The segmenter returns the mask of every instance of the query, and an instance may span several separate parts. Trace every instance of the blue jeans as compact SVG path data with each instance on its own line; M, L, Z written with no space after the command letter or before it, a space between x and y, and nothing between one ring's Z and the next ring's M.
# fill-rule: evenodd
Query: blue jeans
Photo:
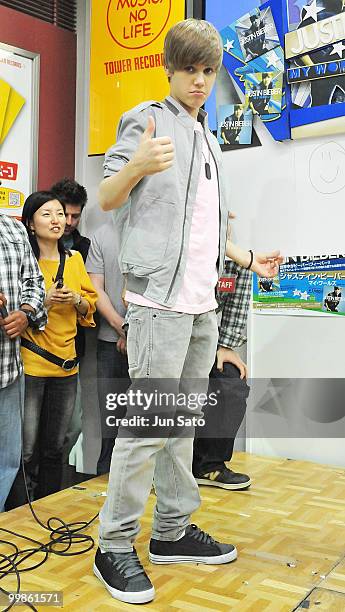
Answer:
M76 395L78 374L65 377L47 377L25 376L25 395L23 441L23 451L24 463L30 497L37 499L53 493L59 491L61 487L63 458L63 444L73 412ZM22 470L20 469L13 485L11 493L11 508L27 502ZM38 479L37 489L33 490Z
M4 505L20 465L21 449L21 415L24 399L24 376L22 375L13 383L7 387L0 389L0 512L4 510Z
M98 395L102 427L102 445L100 454L97 465L97 475L108 473L110 469L110 464L114 445L117 434L118 428L113 428L113 434L110 438L104 430L105 413L104 409L107 394L119 390L115 387L121 387L121 391L125 391L130 385L130 380L128 372L128 363L127 356L118 351L115 342L111 342L100 340L97 341L97 383ZM126 407L118 407L116 416L120 418L124 416L126 412Z

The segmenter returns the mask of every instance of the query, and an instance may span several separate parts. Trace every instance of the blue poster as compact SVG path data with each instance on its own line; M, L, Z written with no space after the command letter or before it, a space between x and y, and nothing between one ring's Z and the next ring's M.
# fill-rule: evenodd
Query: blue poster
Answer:
M246 74L254 74L275 73L276 78L281 71L281 82L283 81L284 63L283 45L284 33L282 10L282 0L269 0L262 4L256 0L234 3L225 3L220 0L208 0L206 4L206 18L214 24L219 31L223 41L224 50L223 67L233 82L232 86L224 79L218 79L214 94L205 106L210 116L210 125L212 130L217 128L217 97L223 100L226 96L226 90L235 92L237 85L242 92L242 99L230 99L230 92L228 98L228 103L248 103L248 97L245 90ZM259 115L272 135L277 140L283 140L290 137L289 120L285 87L283 82L280 86L279 101L277 92L266 113L257 113L252 105L250 110Z
M267 311L274 314L288 314L292 312L301 315L320 314L337 315L341 316L345 315L345 255L317 255L313 256L293 256L285 258L284 262L280 267L279 274L273 279L260 278L254 273L253 278L253 309Z
M206 0L206 18L216 26L222 39L224 52L223 65L215 90L206 106L210 119L211 129L217 130L217 107L226 104L249 104L248 75L255 81L255 74L282 73L283 81L281 98L266 106L267 112L262 109L257 110L254 103L250 107L254 114L260 117L254 121L261 120L275 140L295 139L343 132L343 118L345 114L345 2L341 0L268 0L262 3L258 0L249 0L238 2L225 2L221 0Z
M231 145L247 145L251 144L252 136L252 123L253 115L251 110L247 108L242 104L233 105L224 105L219 107L218 112L218 116L217 139L220 144Z

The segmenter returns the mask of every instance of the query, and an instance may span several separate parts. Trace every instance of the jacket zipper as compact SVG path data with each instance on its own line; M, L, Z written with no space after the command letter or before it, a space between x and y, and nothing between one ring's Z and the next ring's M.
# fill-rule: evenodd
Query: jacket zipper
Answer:
M196 140L196 134L194 130L193 146L192 151L192 156L189 173L186 196L185 201L184 215L182 231L182 237L181 244L178 261L175 270L165 301L166 302L169 300L176 278L181 261L183 249L184 239L184 235L186 218L186 214L188 197L190 186L193 165L195 152Z
M225 253L224 255L223 262L220 261L221 249L221 245L220 240L221 242L221 197L220 188L219 175L217 163L215 157L209 144L207 138L206 139L207 145L210 152L212 156L216 169L217 174L218 196L218 201L219 223L219 236L218 249L219 271L219 276L224 268L225 258Z

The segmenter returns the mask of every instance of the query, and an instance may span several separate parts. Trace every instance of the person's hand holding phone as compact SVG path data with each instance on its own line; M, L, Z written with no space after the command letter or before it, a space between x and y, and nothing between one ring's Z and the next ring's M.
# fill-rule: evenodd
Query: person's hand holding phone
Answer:
M64 284L62 287L58 287L59 281L53 285L54 289L51 288L47 295L47 299L49 294L49 305L59 304L66 305L71 305L75 306L80 300L80 295Z
M54 304L71 305L75 305L79 298L79 295L63 283L63 279L60 279L51 286L46 295L45 306L48 308L52 307Z

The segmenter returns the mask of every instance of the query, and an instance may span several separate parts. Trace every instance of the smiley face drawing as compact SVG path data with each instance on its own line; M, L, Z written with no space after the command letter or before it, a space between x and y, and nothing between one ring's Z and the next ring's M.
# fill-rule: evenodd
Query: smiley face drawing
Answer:
M311 155L309 163L309 175L310 181L315 190L322 194L335 194L345 188L345 148L334 141L330 141L317 147Z

